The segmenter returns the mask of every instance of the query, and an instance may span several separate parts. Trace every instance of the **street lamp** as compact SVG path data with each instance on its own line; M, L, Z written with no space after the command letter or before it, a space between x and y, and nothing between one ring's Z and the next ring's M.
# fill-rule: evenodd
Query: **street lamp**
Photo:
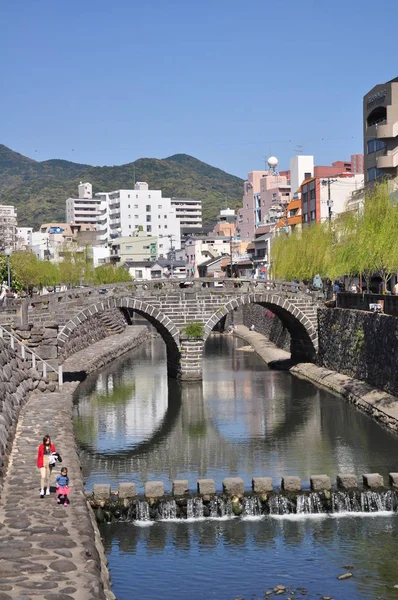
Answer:
M6 248L5 250L5 254L7 257L7 266L8 284L8 288L10 289L11 284L11 280L10 261L10 257L12 253L12 248Z

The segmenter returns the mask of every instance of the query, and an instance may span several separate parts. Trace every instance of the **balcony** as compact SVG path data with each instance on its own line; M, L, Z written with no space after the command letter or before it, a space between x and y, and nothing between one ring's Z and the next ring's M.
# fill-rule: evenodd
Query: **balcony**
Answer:
M394 138L398 136L398 122L389 123L385 121L384 120L383 124L379 124L376 128L376 135L377 139L390 138Z
M398 147L386 153L385 155L377 157L377 169L383 169L394 168L398 167Z

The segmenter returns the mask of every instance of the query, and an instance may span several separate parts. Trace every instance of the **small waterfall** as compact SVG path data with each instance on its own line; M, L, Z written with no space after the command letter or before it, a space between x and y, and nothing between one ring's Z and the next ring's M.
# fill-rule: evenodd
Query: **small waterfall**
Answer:
M297 500L296 510L297 514L321 514L325 512L321 499L318 493L314 492L307 495L298 495Z
M138 501L137 503L136 512L137 516L137 520L142 521L149 521L150 519L149 506L148 502L144 501Z
M356 492L350 492L337 491L332 493L332 513L351 512L361 512L361 504L359 494Z
M166 500L161 502L159 508L160 518L164 520L176 519L177 517L177 506L175 500Z
M243 509L243 516L248 516L253 517L262 515L262 509L260 499L256 496L244 498Z
M269 511L271 515L282 515L291 514L295 512L294 506L290 500L286 497L282 495L277 494L270 496L269 501Z
M203 502L202 498L192 498L187 500L187 519L198 518L202 518L203 516Z
M209 503L209 508L210 518L216 518L219 516L218 505L218 499L216 498L212 498Z
M392 511L396 505L396 501L395 492L388 491L380 493L369 491L365 491L361 493L361 511L367 512Z
M219 501L219 516L222 517L232 517L233 515L232 504L231 499L227 499L225 502L222 498L219 498L218 503Z

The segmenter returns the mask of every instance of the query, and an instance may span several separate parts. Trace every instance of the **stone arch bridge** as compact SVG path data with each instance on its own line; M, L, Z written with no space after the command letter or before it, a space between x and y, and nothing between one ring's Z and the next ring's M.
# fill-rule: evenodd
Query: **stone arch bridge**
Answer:
M292 359L299 361L314 361L318 347L317 318L317 304L315 299L298 291L294 284L266 281L232 279L223 281L220 287L214 287L214 280L176 280L141 282L104 286L100 288L81 288L20 301L14 305L14 321L18 313L19 330L32 326L44 330L44 338L52 339L50 356L41 357L60 363L66 357L62 350L94 316L111 311L121 311L129 324L134 313L145 317L158 331L166 343L169 375L184 380L197 380L202 378L202 357L205 340L217 325L224 322L227 315L245 304L258 304L269 310L280 318L290 333ZM200 322L203 327L203 335L199 338L190 338L184 335L184 327L191 322ZM6 310L9 322L13 307L8 306ZM0 322L4 323L5 312L0 312Z

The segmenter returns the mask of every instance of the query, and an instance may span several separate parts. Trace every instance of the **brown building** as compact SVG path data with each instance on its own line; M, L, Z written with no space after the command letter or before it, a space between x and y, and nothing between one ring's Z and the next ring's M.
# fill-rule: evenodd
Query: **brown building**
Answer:
M364 152L365 157L364 164L365 183L374 181L386 175L392 177L397 176L398 158L398 77L383 84L378 84L364 96L363 103Z

